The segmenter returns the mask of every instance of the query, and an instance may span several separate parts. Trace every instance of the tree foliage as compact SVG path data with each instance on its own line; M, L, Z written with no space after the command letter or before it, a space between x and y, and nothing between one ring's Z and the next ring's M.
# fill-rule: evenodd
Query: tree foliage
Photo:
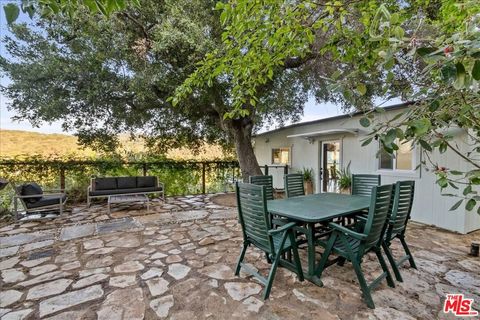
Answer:
M480 5L478 1L430 0L395 1L281 1L269 0L259 1L237 0L217 3L215 12L218 19L218 37L215 45L202 52L195 61L197 67L189 69L164 98L181 108L184 103L218 87L225 87L222 103L213 102L222 126L239 121L244 127L259 123L286 110L294 117L300 113L306 92L314 93L317 99L339 102L346 106L365 110L366 115L360 124L373 130L364 145L378 138L387 152L394 152L398 147L396 140L412 141L422 147L427 160L422 164L436 171L439 186L455 188L462 186L467 209L472 210L480 199L476 186L480 185L479 144L480 103L479 98L480 64ZM381 112L382 108L373 108L373 99L397 97L416 102L408 110L389 122L377 122L373 110ZM461 171L428 161L432 153L451 151L468 164L470 169ZM80 0L64 6L68 15L76 11L69 8L86 6L93 11L100 11L108 15L122 5L120 0L95 0L96 8ZM453 137L448 131L453 128L464 130L468 136L468 150L453 143ZM294 88L293 100L288 101L278 88ZM50 11L52 1L42 1L43 10ZM283 103L272 107L272 102L283 101ZM290 101L296 102L293 107L287 107Z

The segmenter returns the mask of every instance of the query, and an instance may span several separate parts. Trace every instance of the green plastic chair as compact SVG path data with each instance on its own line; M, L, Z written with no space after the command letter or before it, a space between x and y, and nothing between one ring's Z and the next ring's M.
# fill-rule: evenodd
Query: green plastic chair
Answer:
M393 201L385 235L384 241L382 245L396 277L397 281L404 282L399 271L399 267L406 261L408 260L411 267L416 269L416 265L414 261L413 257L405 240L406 227L409 219L413 203L415 181L398 181L395 185L393 196ZM399 239L406 254L397 261L395 259L390 248L391 243L395 238Z
M257 176L250 176L249 179L249 183L257 185L262 185L266 187L266 196L267 200L272 200L274 199L273 192L273 177L270 175L261 175Z
M287 265L290 269L295 270L300 281L304 280L303 273L297 247L295 238L292 229L296 224L293 222L288 223L276 229L270 229L269 214L267 210L266 187L251 184L237 183L236 188L237 202L240 222L243 234L243 247L235 271L235 275L238 276L241 268L246 272L257 278L265 287L263 297L266 300L269 296L274 278L282 255L286 252L291 250L293 252L294 264L287 261L282 261L282 265ZM268 257L273 262L267 279L260 275L260 274L243 263L243 260L247 249L251 244L263 251Z
M360 287L367 305L371 308L375 308L373 300L371 296L371 290L378 286L383 279L387 277L387 282L390 287L395 287L394 283L381 252L381 248L385 231L385 224L389 211L391 201L392 189L392 185L385 185L372 188L372 197L367 218L363 225L363 232L358 232L332 222L328 225L333 230L327 242L319 241L320 245L324 246L325 250L316 271L317 276L320 278L325 268L328 264L328 258L332 253L352 263L359 282ZM374 251L384 272L370 284L367 284L361 268L362 259L364 255L370 251Z
M371 192L373 187L381 185L381 175L359 174L352 174L352 183L351 194L354 195L366 196L371 197Z
M288 198L300 196L304 196L305 194L304 185L303 174L299 173L295 173L293 174L286 174L284 177L286 196Z

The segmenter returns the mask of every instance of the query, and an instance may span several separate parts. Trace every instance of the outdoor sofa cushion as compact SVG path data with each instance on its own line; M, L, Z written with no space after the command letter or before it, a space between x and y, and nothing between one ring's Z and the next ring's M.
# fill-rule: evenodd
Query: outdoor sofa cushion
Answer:
M113 177L109 178L95 178L94 181L94 189L97 190L108 190L117 189L117 179Z
M23 200L27 203L34 203L39 201L42 197L43 191L41 187L36 183L29 183L21 186L21 190L20 194L23 196L41 195L38 197L26 198Z
M117 189L125 189L136 188L137 186L137 181L136 177L117 177Z
M26 202L25 204L28 209L39 208L51 205L60 204L60 198L62 202L62 203L66 201L66 196L65 194L61 196L59 195L49 195L43 196L37 201L32 203Z
M156 192L160 192L163 190L162 187L149 187L147 188L134 188L124 189L106 190L90 191L89 194L91 196L104 196L118 194L126 194L141 193Z
M143 176L141 177L136 177L137 181L137 188L150 187L156 187L157 185L157 177L153 176Z

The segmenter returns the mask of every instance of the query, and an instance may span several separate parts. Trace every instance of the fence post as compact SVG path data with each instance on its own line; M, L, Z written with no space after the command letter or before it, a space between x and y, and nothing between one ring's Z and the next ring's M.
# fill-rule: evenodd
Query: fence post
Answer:
M284 172L284 174L288 174L288 165L285 165Z
M206 163L204 162L202 162L202 194L205 194L206 192L206 183L205 179L206 180L205 176L206 172Z
M147 176L147 171L148 167L147 169L147 163L143 163L142 167L143 165L143 176Z
M65 188L65 169L62 165L60 168L60 189L64 190Z
M264 166L264 175L268 175L269 171L268 173L269 169L267 164L265 165Z

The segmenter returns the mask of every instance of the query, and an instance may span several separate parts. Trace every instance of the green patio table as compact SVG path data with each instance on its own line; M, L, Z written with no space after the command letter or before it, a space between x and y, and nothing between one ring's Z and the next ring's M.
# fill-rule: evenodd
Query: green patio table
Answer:
M316 284L321 286L322 282L315 275L315 248L316 242L314 236L315 228L315 224L318 223L330 221L335 218L346 216L369 208L370 202L370 197L344 194L330 193L322 193L311 195L301 196L283 199L271 200L267 202L268 211L272 214L288 218L293 221L300 222L306 225L307 249L308 268L306 274L306 278Z

